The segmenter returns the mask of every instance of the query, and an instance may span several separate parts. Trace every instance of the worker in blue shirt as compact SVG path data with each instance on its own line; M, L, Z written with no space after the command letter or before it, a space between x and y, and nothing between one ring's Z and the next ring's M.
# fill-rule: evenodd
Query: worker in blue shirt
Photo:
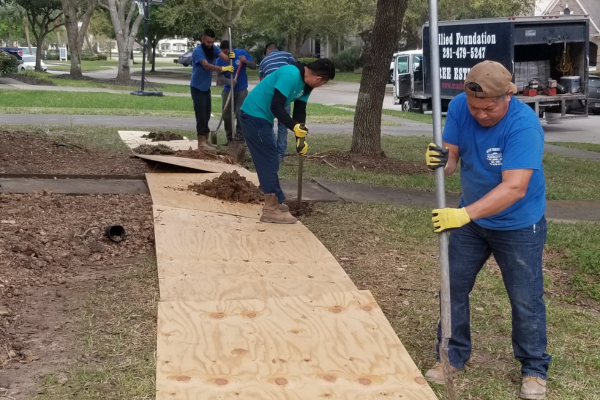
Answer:
M244 136L254 162L261 188L265 194L265 202L260 220L264 222L287 224L296 222L295 218L289 213L289 209L283 202L285 198L278 179L279 161L276 138L273 129L274 117L284 123L287 128L295 133L296 139L296 151L301 154L305 154L308 146L305 140L302 145L302 139L306 137L308 130L305 125L307 101L313 89L322 86L335 77L335 67L329 59L319 59L309 64L297 63L279 68L259 83L248 95L241 108L241 119ZM293 117L289 115L285 108L289 105L294 102Z
M261 61L259 68L259 78L261 81L266 77L280 68L287 65L294 64L296 61L290 53L278 50L277 44L269 43L265 48L264 54L267 56ZM284 123L278 120L277 135L277 148L280 162L282 162L286 154L287 146L287 134L288 130ZM287 105L286 110L289 115L291 109Z
M245 145L240 118L239 110L248 94L248 83L247 68L256 69L257 67L251 55L246 51L242 49L235 49L234 70L233 77L237 74L238 68L241 62L241 68L234 84L233 98L236 117L236 131L234 136L232 133L231 110L229 106L225 110L225 106L230 93L230 84L231 72L220 72L217 77L217 83L224 86L222 93L222 110L227 142L227 146L236 147ZM229 52L229 40L222 40L220 47L223 52ZM216 66L226 66L228 63L220 59L216 61Z
M233 71L233 66L229 65L220 67L214 65L215 59L218 57L224 61L228 62L230 58L235 58L235 54L231 52L228 57L214 44L215 38L215 33L210 29L206 29L201 38L201 43L192 51L192 74L190 84L191 92L196 120L196 129L198 137L198 149L203 151L216 152L215 148L209 145L207 140L210 130L208 125L211 114L211 93L210 89L212 82L212 72Z
M432 220L435 232L451 231L449 237L449 262L451 329L448 352L451 375L460 373L472 354L469 295L474 286L476 277L489 257L493 255L499 267L512 308L512 344L514 356L521 364L521 386L519 397L523 399L544 399L551 356L546 353L547 340L542 257L548 229L544 215L546 204L546 186L542 162L544 143L544 133L536 113L527 105L512 96L518 92L510 73L502 64L485 60L471 69L465 80L465 91L450 102L443 134L443 148L431 143L426 153L427 164L432 168L445 168L445 175L454 174L460 161L461 200L458 208L436 209L432 211ZM443 384L445 376L439 357L440 328L438 324L438 350L437 363L424 376L431 382Z

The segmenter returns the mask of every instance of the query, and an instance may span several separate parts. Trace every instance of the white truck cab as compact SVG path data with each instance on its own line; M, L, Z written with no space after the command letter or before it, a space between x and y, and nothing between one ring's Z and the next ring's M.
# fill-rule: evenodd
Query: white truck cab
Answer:
M394 54L393 82L394 104L401 104L404 111L421 108L421 104L411 104L412 98L418 97L419 93L424 93L423 66L423 54L422 50L411 50L400 52Z

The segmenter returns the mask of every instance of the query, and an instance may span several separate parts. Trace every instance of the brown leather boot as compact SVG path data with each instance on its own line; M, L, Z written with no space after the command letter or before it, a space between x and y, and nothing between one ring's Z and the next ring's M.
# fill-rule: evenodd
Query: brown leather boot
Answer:
M442 365L440 362L436 362L434 366L426 372L425 377L426 380L440 385L445 385L445 378ZM457 368L450 366L450 372L453 377L458 374L462 371Z
M279 205L279 207L280 211L284 212L288 212L289 210L289 206L283 203Z
M280 205L276 194L271 193L269 194L265 194L265 203L263 207L263 212L260 221L262 222L284 224L293 224L298 220L288 212L282 212L280 209Z
M198 138L198 150L206 152L216 152L216 148L210 146L207 140L207 136L203 135L199 135Z
M546 398L546 380L538 377L525 376L522 380L522 384L519 397L522 399L529 399L540 400Z

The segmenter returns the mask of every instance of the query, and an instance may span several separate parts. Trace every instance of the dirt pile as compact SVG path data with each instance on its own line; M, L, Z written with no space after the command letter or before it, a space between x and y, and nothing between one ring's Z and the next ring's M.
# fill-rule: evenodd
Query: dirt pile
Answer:
M289 211L293 216L297 218L311 216L315 210L313 204L307 202L303 202L299 208L298 201L295 199L291 200L285 200L284 203L289 207Z
M181 136L183 135L168 131L160 131L158 132L151 132L147 135L143 135L142 138L145 138L152 139L152 142L162 141L183 140L184 140L184 136Z
M162 144L154 145L143 144L133 149L133 152L137 154L150 155L170 155L175 154L175 151L170 147L166 145Z
M240 176L236 170L230 173L225 172L215 179L197 184L189 185L188 189L204 195L216 198L235 202L259 204L262 201L264 201L264 193L258 187L244 177Z
M367 156L348 152L334 151L329 151L307 156L307 160L324 164L332 168L350 168L357 170L387 173L407 175L421 174L425 173L429 174L432 172L423 163L409 162L395 158L379 157Z
M188 150L182 150L175 152L175 156L179 157L195 159L204 160L220 161L229 164L236 164L235 160L232 157L221 152L211 153L205 152L198 150L192 150L191 148Z

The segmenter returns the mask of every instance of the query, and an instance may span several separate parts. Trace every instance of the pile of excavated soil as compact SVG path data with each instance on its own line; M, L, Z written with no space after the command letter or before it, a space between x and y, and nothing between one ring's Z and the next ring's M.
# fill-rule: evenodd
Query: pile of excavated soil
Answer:
M152 142L162 141L183 140L184 140L184 136L181 136L183 135L168 131L160 131L158 132L150 132L149 134L141 136L144 138L152 139Z
M162 144L154 145L143 144L133 149L133 152L137 154L150 155L170 155L175 154L175 151L170 147L166 145Z
M189 185L188 189L198 193L223 200L233 201L234 202L259 204L264 198L264 193L255 185L244 177L240 176L236 170L230 173L225 172L215 179L197 184Z
M367 156L349 152L333 151L329 151L319 154L308 156L308 160L340 168L350 168L357 170L387 173L409 175L431 173L424 163L409 162L395 158L388 158L383 155L380 157Z
M182 150L175 152L175 156L185 158L204 160L220 161L229 164L236 164L235 160L232 157L221 152L212 153L196 150L188 149L190 150Z

